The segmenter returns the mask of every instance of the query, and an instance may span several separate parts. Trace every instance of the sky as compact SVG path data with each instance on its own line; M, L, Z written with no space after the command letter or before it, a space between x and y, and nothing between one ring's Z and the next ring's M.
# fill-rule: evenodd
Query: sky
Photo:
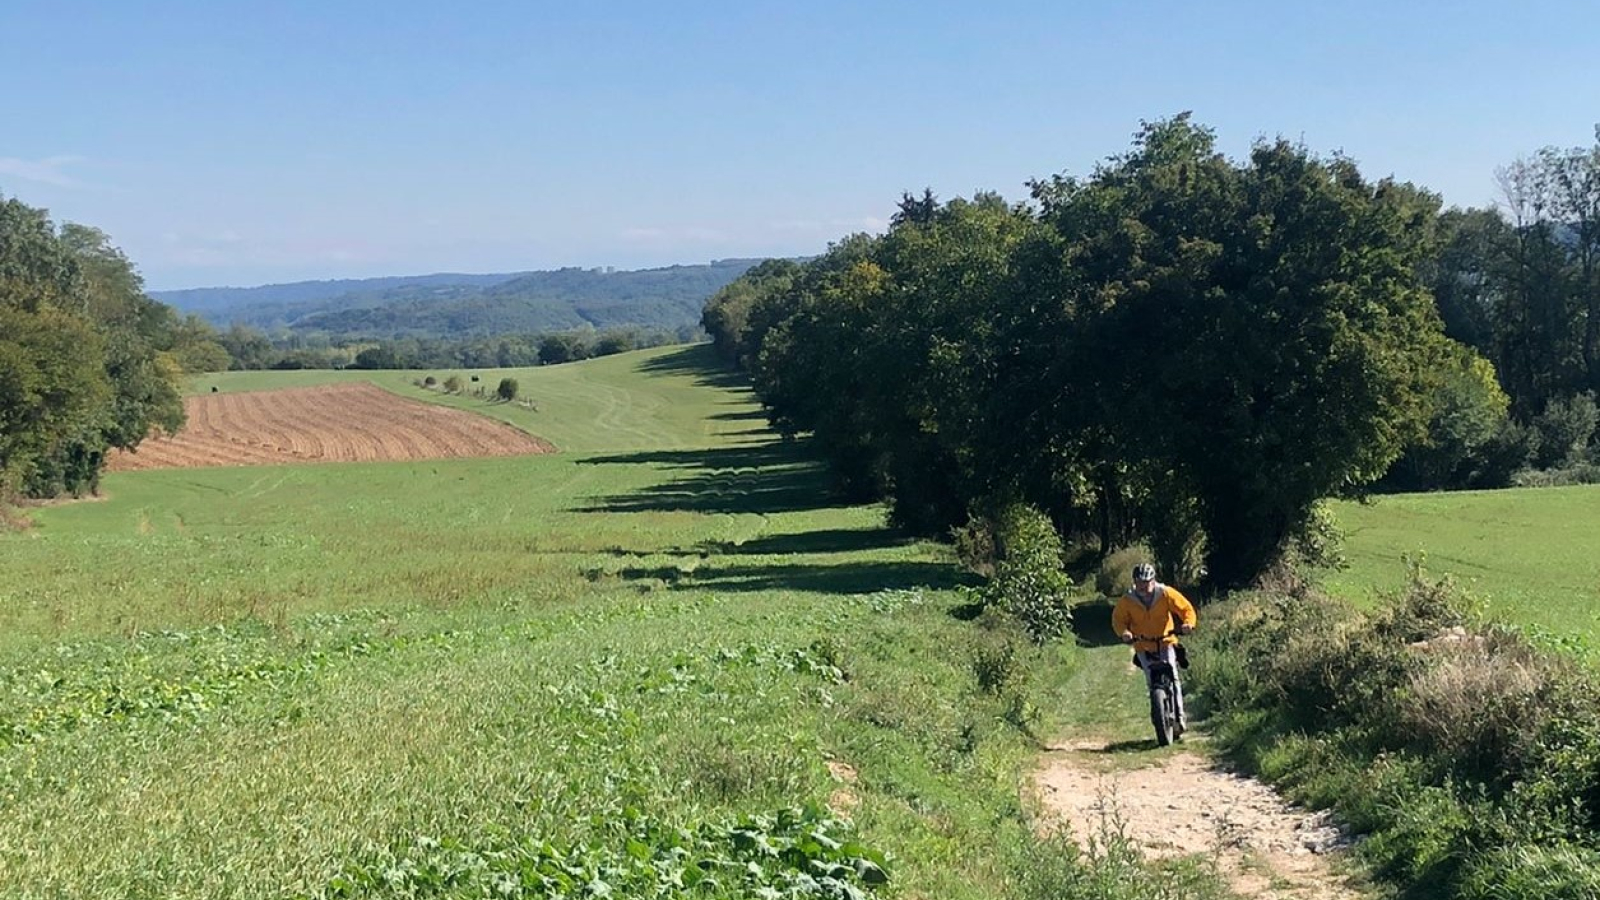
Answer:
M103 230L134 261L151 290L441 272L512 272L565 266L639 268L743 257L812 255L851 232L882 230L902 193L930 188L943 200L987 190L1021 201L1029 179L1091 172L1097 161L1126 150L1139 123L1189 111L1237 158L1258 139L1282 136L1357 159L1365 175L1417 182L1466 207L1495 201L1494 169L1546 146L1592 146L1600 116L1600 2L1552 2L1076 2L607 2L336 0L94 2L3 0L0 20L0 195Z

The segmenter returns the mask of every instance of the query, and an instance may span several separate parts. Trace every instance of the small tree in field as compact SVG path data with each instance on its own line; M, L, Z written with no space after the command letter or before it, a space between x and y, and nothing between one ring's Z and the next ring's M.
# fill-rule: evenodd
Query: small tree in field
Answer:
M457 394L462 391L464 384L459 375L451 375L444 380L443 387L446 393L451 394Z
M514 400L518 396L519 388L518 382L514 379L507 377L501 379L496 390L496 395L500 400L508 402Z

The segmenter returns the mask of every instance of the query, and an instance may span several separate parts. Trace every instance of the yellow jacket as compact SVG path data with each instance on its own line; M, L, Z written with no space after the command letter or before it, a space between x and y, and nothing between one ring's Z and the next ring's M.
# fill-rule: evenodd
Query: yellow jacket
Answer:
M1132 590L1118 599L1112 614L1112 629L1119 637L1126 631L1138 636L1161 636L1161 644L1176 644L1178 639L1173 635L1172 620L1174 616L1191 628L1197 624L1197 615L1191 602L1178 590L1158 582L1153 586L1151 602L1148 606L1140 600ZM1158 642L1136 640L1134 645L1137 650L1154 651Z

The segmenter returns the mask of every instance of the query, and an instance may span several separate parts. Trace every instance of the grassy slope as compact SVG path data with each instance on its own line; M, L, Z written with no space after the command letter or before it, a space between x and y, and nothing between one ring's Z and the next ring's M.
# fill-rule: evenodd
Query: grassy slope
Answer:
M565 451L585 452L713 446L759 431L765 423L743 383L715 368L709 344L658 349L555 366L517 369L402 371L313 370L284 372L229 372L197 377L189 387L193 393L250 391L366 380L404 396L469 410L500 419L549 440ZM516 404L494 403L471 396L449 396L413 384L428 374L442 382L452 374L460 375L468 390L480 386L491 393L504 376L518 380L521 397L535 401L536 411Z
M1366 506L1349 502L1335 507L1336 520L1347 533L1345 548L1351 568L1325 575L1325 584L1333 593L1362 603L1378 592L1399 588L1407 575L1402 556L1423 557L1427 571L1435 575L1448 573L1486 602L1491 615L1510 622L1547 628L1557 632L1600 637L1600 610L1595 603L1600 586L1600 543L1600 486L1382 496Z
M656 351L515 373L540 409L491 408L568 451L533 458L126 473L106 478L109 500L38 510L34 530L0 537L0 884L9 896L269 897L317 891L350 863L385 864L387 848L425 837L490 847L502 835L584 842L628 804L669 822L691 822L809 801L851 806L863 839L897 857L896 880L908 897L1006 897L1012 848L1024 841L1017 780L1035 750L974 685L965 648L973 627L952 617L956 575L942 547L902 540L882 527L879 509L831 507L820 470L796 448L764 432L748 393L726 384L702 348ZM312 375L218 375L227 390L310 383ZM1063 708L1068 659L1036 694L1047 711ZM1095 694L1103 705L1125 696L1137 717L1137 683L1130 676ZM860 780L845 786L829 777L829 759L853 766ZM413 374L378 373L378 383L404 393Z

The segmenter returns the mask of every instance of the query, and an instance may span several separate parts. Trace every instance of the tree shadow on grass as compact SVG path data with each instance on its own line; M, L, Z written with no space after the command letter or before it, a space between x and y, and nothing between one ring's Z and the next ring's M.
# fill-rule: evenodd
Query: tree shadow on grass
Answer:
M734 421L753 421L757 420L765 422L767 418L766 411L759 409L748 409L735 412L728 412L712 414L708 418L713 420Z
M771 535L745 541L739 544L719 543L708 544L706 549L719 554L738 555L779 555L841 553L872 550L904 545L912 540L889 529L822 529L806 532Z
M793 471L762 470L736 473L716 471L695 475L628 493L597 498L590 504L574 508L580 512L662 512L681 511L735 514L741 513L762 514L812 510L833 506L835 502L822 478L801 478Z
M925 562L858 562L835 565L779 564L775 565L739 565L698 570L690 577L672 582L676 588L728 592L797 591L846 595L869 594L881 591L920 588L939 590L953 588L962 583L961 574L948 564Z
M702 448L647 450L590 457L580 460L580 464L648 464L671 468L696 469L738 469L759 467L815 464L817 459L805 442L774 440L769 436L767 440L756 443Z
M685 511L716 513L770 513L813 510L837 504L824 465L805 452L804 446L793 442L769 441L762 443L696 449L644 451L585 459L579 464L646 464L688 472L681 477L626 493L599 497L575 510L582 512L640 512Z
M750 379L748 375L733 368L717 356L712 344L705 343L687 346L677 351L654 357L641 362L635 369L643 373L688 376L694 379L696 384L727 389L750 389Z

